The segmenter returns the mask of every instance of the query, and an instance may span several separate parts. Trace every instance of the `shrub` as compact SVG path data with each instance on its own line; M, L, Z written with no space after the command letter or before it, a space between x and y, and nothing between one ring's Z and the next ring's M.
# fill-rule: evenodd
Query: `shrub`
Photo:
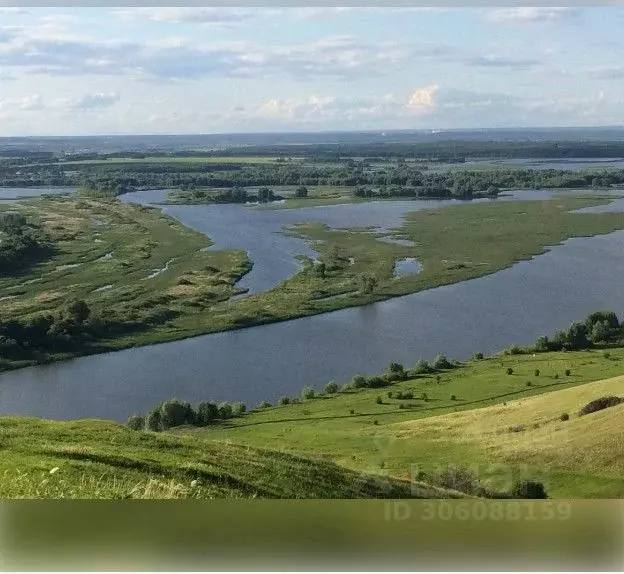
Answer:
M536 481L526 480L522 480L516 482L512 488L512 494L513 498L528 499L544 499L548 498L543 484Z
M383 404L383 400L381 396L377 396L376 399L376 404Z
M560 420L563 421L568 421L569 419L570 418L568 413L562 413L560 417Z
M272 406L271 403L270 403L266 401L261 401L256 407L256 409L260 410L268 408Z
M512 375L514 371L513 370L511 367L508 367L506 370L507 375Z
M456 395L452 394L450 397L451 402L452 401L456 401L457 399Z
M195 424L195 413L190 404L176 399L172 399L161 404L161 426L165 429L180 426L186 424Z
M427 361L423 359L420 359L415 365L413 369L412 370L413 374L417 375L422 374L426 374L431 372L431 367Z
M572 375L571 374L571 370L570 369L566 369L565 371L565 375L568 376Z
M551 345L547 336L541 336L536 339L533 350L536 352L546 352L551 349Z
M436 377L436 381L439 385L441 382L441 376L437 375Z
M301 394L301 398L307 400L315 398L315 393L316 395L314 388L310 387L311 386L307 386L302 389Z
M535 377L539 377L540 375L540 369L535 369L534 374Z
M368 387L371 388L379 388L384 387L389 385L389 381L380 376L376 376L368 379Z
M196 412L196 424L201 426L205 426L210 424L219 418L219 414L218 407L214 402L202 402L197 405Z
M428 396L427 394L423 392L420 397L421 400L426 401L428 400Z
M373 422L374 425L378 425L379 423L379 421L375 419Z
M554 379L559 379L559 374L556 373L554 376Z
M527 381L526 384L527 387L531 387L532 386L532 382L531 381Z
M523 352L522 348L516 345L514 345L505 351L505 354L512 355L519 355L523 354Z
M410 400L413 399L413 392L411 391L405 391L403 394L402 398L406 400Z
M405 404L404 403L400 403L399 405L399 409L403 409L405 408Z
M136 430L137 431L145 429L145 417L138 415L133 415L128 418L126 422L126 426L132 430Z
M235 417L241 416L246 412L247 408L245 404L241 402L237 402L232 405L232 410L234 418Z
M278 401L280 405L287 405L291 402L289 397L287 396L283 396Z
M219 418L224 420L232 418L233 414L233 409L231 404L227 402L221 402L218 407Z
M448 360L446 356L442 354L440 354L435 357L432 367L437 370L444 369L449 369L453 367L453 366Z
M146 419L146 426L149 430L157 432L163 430L161 418L160 404L149 412Z
M469 494L476 492L478 488L478 482L476 474L472 470L463 468L458 468L451 466L449 468L443 471L438 475L437 480L440 486Z
M616 406L624 402L624 398L613 396L606 396L592 401L579 410L579 416L583 416L589 414L611 407Z
M352 378L352 384L353 388L363 388L367 386L367 381L365 377L361 375L357 375Z
M484 358L484 357L483 353L479 352L473 355L473 359L478 360L483 360Z
M335 381L331 381L326 384L324 388L324 392L328 394L334 394L338 392L339 390L339 386Z
M526 426L522 424L518 425L514 425L509 427L509 432L522 432L526 430Z
M354 415L355 413L356 412L352 409L349 411L351 415Z
M388 398L393 398L393 392L391 391L390 390L387 394Z
M605 359L609 359L611 356L611 355L609 351L605 351L603 352L603 356Z
M389 366L388 370L392 373L403 373L404 369L403 365L400 364L395 362L392 362Z

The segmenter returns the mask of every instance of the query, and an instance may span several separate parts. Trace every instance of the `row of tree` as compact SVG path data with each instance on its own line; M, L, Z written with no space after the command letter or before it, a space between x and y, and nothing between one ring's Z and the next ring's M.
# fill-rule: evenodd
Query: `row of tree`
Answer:
M39 260L49 254L52 250L51 246L45 235L39 227L27 221L22 213L9 211L0 214L0 274L7 274Z

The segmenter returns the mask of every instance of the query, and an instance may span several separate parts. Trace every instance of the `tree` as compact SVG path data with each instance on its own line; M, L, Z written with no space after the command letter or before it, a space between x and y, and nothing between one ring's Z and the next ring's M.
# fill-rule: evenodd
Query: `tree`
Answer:
M549 351L550 347L550 343L548 337L544 336L541 336L536 339L534 346L534 350L537 352L545 352Z
M435 357L433 364L433 368L437 370L440 369L447 369L452 368L452 364L450 363L445 355L441 354L440 354Z
M364 294L370 294L374 292L378 285L378 280L373 276L368 274L364 274L360 276L360 291Z
M612 333L612 329L607 321L599 321L594 323L592 327L588 337L591 342L595 344L607 342L610 338Z
M233 409L231 404L227 402L221 402L218 407L219 418L224 420L232 418L233 414Z
M539 482L528 480L523 480L515 483L512 489L512 495L514 498L529 499L544 499L548 498L543 484Z
M324 392L328 394L333 394L337 393L339 389L339 385L334 381L329 381L324 388Z
M143 430L145 427L145 417L138 415L133 415L128 418L126 422L127 427L133 430Z
M196 414L196 423L201 426L205 426L210 424L214 421L219 418L219 413L218 406L213 402L202 402L197 405Z
M392 373L399 373L399 374L404 372L404 368L401 364L394 362L392 362L389 366L389 371Z
M147 429L157 432L163 430L161 415L160 405L156 406L147 414L146 425Z
M308 189L305 185L301 185L296 189L295 193L295 197L300 198L307 198L309 193Z
M177 399L172 399L161 404L161 424L164 429L179 426L186 424L195 424L195 413L189 403L183 402Z
M274 194L272 190L270 188L266 187L261 187L258 191L258 201L261 203L266 203L272 201L274 198Z
M309 386L307 386L302 389L301 396L302 399L313 399L315 396L315 389Z
M234 417L238 417L243 415L246 411L247 408L245 404L241 402L237 402L232 405L232 412Z
M571 349L583 349L591 346L587 337L587 328L585 324L576 322L569 327L567 341Z

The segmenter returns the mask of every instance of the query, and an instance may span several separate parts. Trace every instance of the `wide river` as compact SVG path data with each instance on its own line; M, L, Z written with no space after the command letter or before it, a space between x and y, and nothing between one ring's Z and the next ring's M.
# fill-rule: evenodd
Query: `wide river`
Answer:
M262 400L274 401L281 395L295 395L308 383L319 388L329 380L346 381L356 374L378 373L394 360L410 366L420 357L431 358L441 351L454 358L464 359L478 351L491 353L515 343L526 344L600 308L624 312L624 231L592 238L572 239L529 261L521 262L496 274L379 303L286 322L82 358L66 362L0 374L0 413L33 415L58 419L94 417L122 420L132 413L144 412L163 399L177 397L194 402L202 400L240 400L252 405ZM265 210L239 206L166 206L163 211L211 237L216 247L246 248L254 262L254 270L240 283L254 291L270 288L298 270L295 254L314 254L304 241L278 233L284 226L306 221L321 221L335 228L375 225L387 230L400 224L405 211L435 209L450 202L437 201L393 201L289 210ZM147 203L161 200L164 192L139 192L123 199ZM518 199L547 198L548 192L519 192ZM624 200L615 200L609 209L624 210Z

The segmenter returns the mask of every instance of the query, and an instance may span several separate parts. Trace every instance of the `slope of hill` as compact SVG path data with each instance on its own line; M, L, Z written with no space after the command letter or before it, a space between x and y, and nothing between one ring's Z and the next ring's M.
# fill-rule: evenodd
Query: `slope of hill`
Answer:
M423 485L416 491L409 482L366 474L343 468L333 463L249 446L188 436L135 432L106 421L53 422L35 419L5 417L0 419L0 476L0 498L324 498L380 498L453 497L462 495Z

